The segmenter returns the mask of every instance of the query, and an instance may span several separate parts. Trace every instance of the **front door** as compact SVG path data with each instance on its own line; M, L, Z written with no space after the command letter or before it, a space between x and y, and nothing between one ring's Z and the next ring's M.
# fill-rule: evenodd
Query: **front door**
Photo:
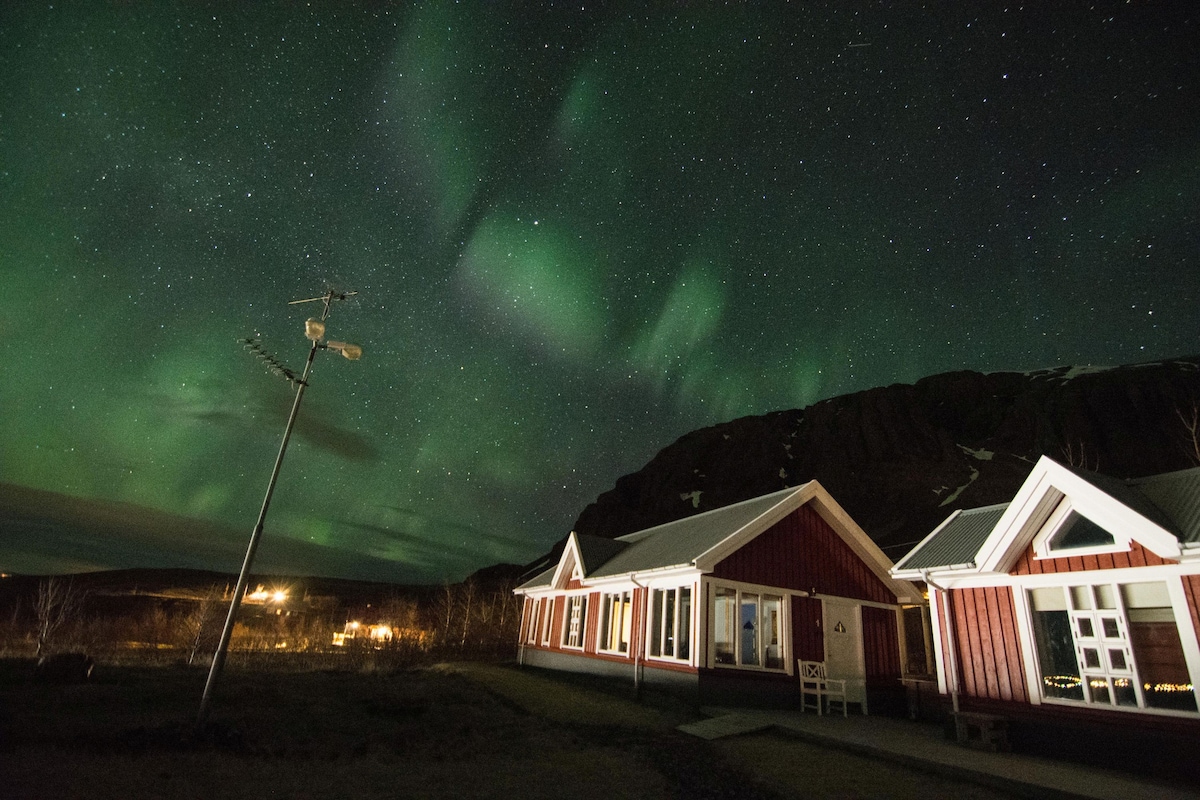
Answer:
M822 598L826 670L828 678L847 679L847 697L850 702L861 703L865 714L866 708L865 673L861 627L861 610L858 604L840 599Z

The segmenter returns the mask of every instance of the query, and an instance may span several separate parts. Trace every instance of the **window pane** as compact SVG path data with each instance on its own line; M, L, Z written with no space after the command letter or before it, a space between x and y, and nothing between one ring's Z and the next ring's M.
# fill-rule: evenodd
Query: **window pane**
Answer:
M1070 588L1073 608L1077 610L1091 610L1093 607L1090 586L1076 586Z
M1123 671L1128 670L1127 660L1124 651L1119 649L1108 649L1110 668L1113 671Z
M1083 648L1082 652L1083 654L1084 667L1087 669L1097 669L1101 668L1099 652L1096 648Z
M773 669L780 669L784 667L780 633L780 621L781 597L772 595L764 595L762 599L762 618L761 629L764 647L763 667Z
M653 594L651 620L650 655L655 656L661 656L662 617L663 597L663 591L655 589Z
M741 641L740 664L757 666L760 664L758 619L759 615L758 594L742 594L741 609Z
M1055 550L1108 545L1113 545L1115 541L1113 535L1090 520L1077 514L1073 514L1062 530L1055 535L1051 543L1051 549Z
M620 628L619 651L623 653L628 652L631 633L632 619L632 604L630 594L627 592L622 595L622 599L620 620Z
M680 588L678 635L678 648L677 657L685 660L690 658L690 647L692 611L691 587Z
M1077 624L1078 634L1081 638L1094 638L1095 636L1093 624L1091 619L1086 617L1076 619Z
M724 588L717 588L715 595L714 620L714 638L715 660L717 664L736 664L735 651L737 618L736 603L736 590Z
M1121 638L1120 628L1115 617L1103 617L1101 621L1105 638Z
M1086 680L1088 686L1091 702L1099 704L1111 704L1111 700L1107 678L1099 676L1089 676Z
M1083 694L1068 611L1062 610L1043 611L1038 609L1033 614L1035 641L1043 685L1044 697L1083 700Z
M665 656L674 657L675 653L676 599L676 591L672 589L665 592L665 607L663 615L664 635L662 646L662 652Z
M1168 608L1141 608L1130 611L1129 632L1135 662L1142 680L1145 703L1147 707L1196 712L1197 708L1193 686L1187 667L1172 609Z
M1111 584L1101 584L1096 586L1097 609L1116 609L1115 595Z
M1137 707L1138 703L1135 688L1132 680L1125 678L1114 678L1112 682L1112 686L1114 698L1117 705L1126 706Z
M615 595L604 595L602 599L600 629L600 648L607 650L615 649L613 619L614 621L614 607L617 599Z

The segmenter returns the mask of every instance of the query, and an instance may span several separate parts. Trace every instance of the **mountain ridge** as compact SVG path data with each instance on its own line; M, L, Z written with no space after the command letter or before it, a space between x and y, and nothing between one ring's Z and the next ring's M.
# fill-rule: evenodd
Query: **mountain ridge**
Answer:
M1040 455L1121 478L1133 478L1200 464L1200 449L1188 425L1200 403L1200 355L1167 360L1111 367L1068 366L1022 372L955 371L831 398L804 408L741 418L690 432L664 448L641 469L624 476L583 510L573 527L577 533L611 538L817 479L894 561L955 510L1009 501Z

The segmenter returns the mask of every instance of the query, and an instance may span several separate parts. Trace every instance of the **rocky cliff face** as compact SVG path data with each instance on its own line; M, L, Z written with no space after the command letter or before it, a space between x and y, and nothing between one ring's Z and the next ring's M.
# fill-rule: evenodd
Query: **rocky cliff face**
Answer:
M1116 477L1138 477L1200 464L1196 443L1188 428L1200 403L1200 357L1104 369L1066 367L1026 373L955 372L928 377L912 385L896 385L833 398L803 409L744 418L689 433L664 449L640 471L623 477L582 512L574 528L581 534L614 537L816 479L820 481L894 561L956 509L1009 501L1041 454Z

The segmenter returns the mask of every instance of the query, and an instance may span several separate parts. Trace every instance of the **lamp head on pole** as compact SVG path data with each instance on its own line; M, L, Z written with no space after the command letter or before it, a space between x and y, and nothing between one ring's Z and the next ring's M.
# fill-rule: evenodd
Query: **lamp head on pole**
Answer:
M316 342L321 340L325 334L325 323L316 319L311 318L305 321L305 337L311 341Z

